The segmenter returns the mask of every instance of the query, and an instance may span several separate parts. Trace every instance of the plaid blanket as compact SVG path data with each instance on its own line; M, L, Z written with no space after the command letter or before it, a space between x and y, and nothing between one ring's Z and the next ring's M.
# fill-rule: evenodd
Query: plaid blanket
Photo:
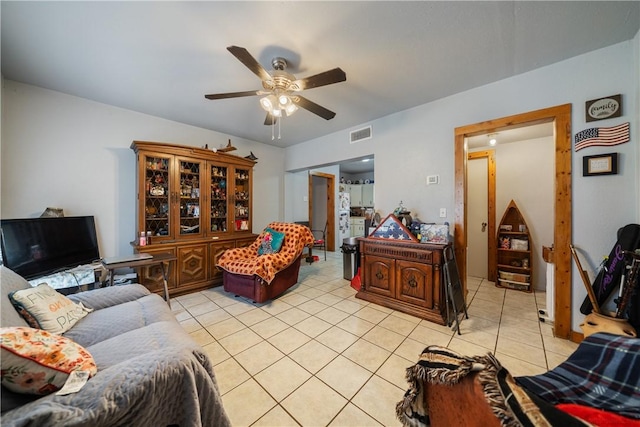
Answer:
M553 404L566 403L573 403L601 409L636 419L640 419L640 339L613 335L604 333L598 333L588 336L567 360L554 369L544 374L533 376L517 377L516 382L538 396Z

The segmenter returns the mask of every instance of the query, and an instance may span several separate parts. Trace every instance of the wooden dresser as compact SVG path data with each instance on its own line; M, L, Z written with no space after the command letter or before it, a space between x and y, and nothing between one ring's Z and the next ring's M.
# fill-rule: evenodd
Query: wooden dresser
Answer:
M448 245L438 244L428 244L394 240L371 238L358 238L361 260L361 289L355 297L377 304L413 315L442 325L446 324L446 310L445 287L442 266L444 262L443 249Z

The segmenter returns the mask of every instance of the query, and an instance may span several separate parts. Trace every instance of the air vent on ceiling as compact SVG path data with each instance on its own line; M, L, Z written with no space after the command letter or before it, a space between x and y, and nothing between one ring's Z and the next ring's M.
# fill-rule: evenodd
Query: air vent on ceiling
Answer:
M372 138L372 128L373 127L369 126L364 128L350 132L350 143L360 142L361 141Z

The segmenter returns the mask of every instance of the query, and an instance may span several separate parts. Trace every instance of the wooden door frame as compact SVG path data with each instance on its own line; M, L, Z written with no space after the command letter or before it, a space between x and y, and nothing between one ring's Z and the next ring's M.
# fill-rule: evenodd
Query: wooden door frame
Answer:
M327 216L326 249L331 252L335 251L335 221L336 217L335 202L335 175L319 172L310 172L308 180L308 192L309 196L308 215L310 228L316 229L320 229L324 228L324 224L320 225L313 225L313 178L314 176L327 179L327 204L326 202Z
M572 156L571 103L557 106L456 128L454 133L455 137L455 210L454 237L455 253L465 295L467 291L466 273L467 253L467 147L465 141L467 137L485 134L542 123L553 123L555 150L554 260L555 313L554 318L554 336L578 341L580 334L572 332L571 326L572 312L571 302L572 292L572 271L570 247L572 236L572 214L571 207L572 201L571 162Z
M473 160L485 158L487 159L487 223L487 245L488 255L487 259L488 263L487 270L488 280L495 282L497 278L496 257L496 248L497 242L495 238L496 234L496 173L495 150L486 150L468 153L467 160Z

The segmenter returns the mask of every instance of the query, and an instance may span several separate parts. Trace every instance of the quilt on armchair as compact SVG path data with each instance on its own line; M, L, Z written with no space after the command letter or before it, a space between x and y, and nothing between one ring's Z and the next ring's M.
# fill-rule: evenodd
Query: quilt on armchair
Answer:
M255 275L267 284L271 283L279 272L283 270L297 260L306 246L313 243L314 237L308 227L299 224L276 222L272 222L266 227L285 234L282 246L278 252L269 254L259 255L258 251L267 233L266 229L262 231L256 240L249 246L227 250L218 261L217 266L230 273L251 276Z

